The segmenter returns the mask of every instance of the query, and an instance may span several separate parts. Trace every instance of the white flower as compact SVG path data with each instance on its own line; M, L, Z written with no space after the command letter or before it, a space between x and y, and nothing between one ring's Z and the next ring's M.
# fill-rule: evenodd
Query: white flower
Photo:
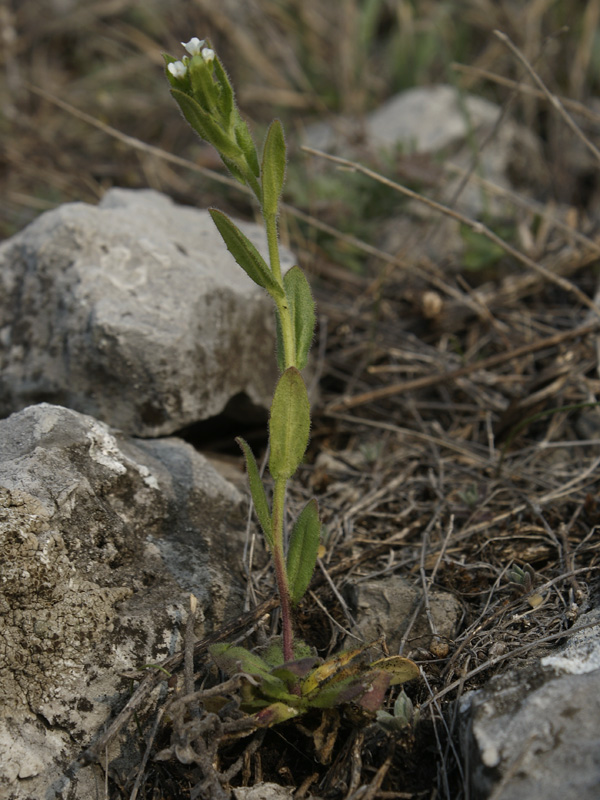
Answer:
M213 61L215 57L215 54L213 50L209 48L206 47L202 49L201 54L205 62L209 63Z
M168 64L167 69L174 77L179 79L184 78L187 72L187 68L186 64L181 61L176 61Z
M199 55L201 52L205 44L205 40L201 40L196 37L192 37L187 43L181 43L187 51L191 56Z

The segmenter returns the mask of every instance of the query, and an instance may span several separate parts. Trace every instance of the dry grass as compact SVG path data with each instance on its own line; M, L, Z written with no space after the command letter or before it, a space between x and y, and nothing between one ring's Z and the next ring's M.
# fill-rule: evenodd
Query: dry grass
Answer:
M450 79L495 99L544 139L545 183L517 194L486 186L508 203L515 237L509 242L480 220L460 219L503 249L493 268L467 274L438 246L439 259L429 258L417 245L434 234L442 216L458 218L453 207L431 207L437 215L398 251L385 250L345 229L334 207L288 207L284 228L313 280L320 308L319 388L310 462L304 468L291 499L299 505L311 491L318 497L327 529L326 552L300 620L303 634L325 654L353 625L343 588L375 575L402 574L420 590L420 603L402 631L402 652L420 661L426 681L408 691L421 708L422 724L387 747L370 734L352 729L329 770L308 768L278 741L282 762L273 765L257 747L240 761L247 781L261 774L318 794L337 797L466 797L461 761L454 747L456 698L492 674L559 642L592 601L600 564L600 494L597 264L599 250L596 141L600 123L589 98L598 90L598 52L594 35L600 13L600 0L568 3L474 0L450 4L344 0L330 5L312 0L253 0L232 16L232 1L158 4L118 0L106 3L58 3L53 14L41 15L34 1L0 7L3 41L0 233L9 235L45 209L71 199L94 202L112 185L156 188L183 202L204 205L217 201L240 213L252 213L246 197L224 181L213 153L182 126L161 75L160 50L179 52L179 39L208 32L231 71L243 109L260 125L277 111L292 132L300 122L338 110L360 113L379 103L394 87ZM188 797L199 776L183 765L155 766L140 756L142 767L135 776L113 776L113 797ZM249 564L249 612L210 639L249 636L273 623L272 575ZM434 589L453 593L460 603L462 619L453 639L414 639L414 624L419 612L429 619L429 596ZM165 677L157 672L142 678L131 701L88 758L101 758L104 743L136 715L149 713L151 691ZM386 178L370 167L345 163L379 190ZM357 274L339 266L350 251L362 264ZM183 672L183 653L162 665L171 673ZM519 52L491 33L496 27L507 33ZM198 670L209 640L194 647ZM455 172L443 165L435 179L449 181ZM312 170L308 155L293 155ZM164 737L157 720L151 737Z

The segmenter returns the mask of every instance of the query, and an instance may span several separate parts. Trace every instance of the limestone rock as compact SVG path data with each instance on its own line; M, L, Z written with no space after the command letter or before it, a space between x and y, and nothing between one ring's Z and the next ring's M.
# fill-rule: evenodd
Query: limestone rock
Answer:
M462 95L453 87L446 84L409 89L392 97L368 116L361 127L356 120L343 120L343 124L321 122L307 129L305 138L308 145L329 152L336 152L364 162L366 152L372 157L381 153L411 155L445 155L445 163L462 171L471 167L475 145L478 149L476 174L503 188L529 188L547 179L540 144L531 131L509 118L501 119L501 107L473 94ZM462 178L440 174L436 182L435 199L450 203L464 213L477 216L484 210L500 213L505 205L497 197L473 183L462 187L459 198L454 198ZM433 214L421 204L413 203L410 207L418 215Z
M401 641L421 601L422 593L404 578L396 573L383 578L362 581L349 588L350 595L350 604L357 621L357 632L365 642L374 641L383 634L391 654L396 654ZM422 607L408 635L408 650L416 648L428 650L443 646L444 639L452 639L460 613L460 605L452 594L436 590L430 590L430 608L435 629L435 638ZM348 639L345 646L349 646L353 643Z
M81 203L66 204L41 216L23 231L0 245L0 416L41 401L59 404L92 415L129 434L146 437L170 434L190 424L219 414L232 398L241 395L249 399L248 405L268 407L277 373L274 361L274 323L271 299L249 279L229 254L207 211L181 207L157 192L111 189L97 207ZM240 224L251 240L265 253L267 244L258 225ZM283 269L293 264L290 252L283 251Z
M260 782L251 787L242 787L234 789L233 793L235 800L287 800L293 796L293 789L283 787L273 783Z
M92 418L61 407L44 404L26 409L0 422L0 544L3 559L0 595L0 798L59 797L81 800L97 795L93 783L104 779L89 767L71 780L63 771L109 717L128 689L119 673L163 660L181 646L179 630L186 617L190 591L197 596L201 610L198 635L240 611L239 559L245 534L242 496L190 446L175 438L150 441L129 439Z
M470 767L471 796L477 799L493 795L496 800L564 800L568 798L596 800L600 784L600 610L580 618L578 625L597 624L572 636L566 647L556 654L493 678L483 689L467 694L461 703L463 745Z

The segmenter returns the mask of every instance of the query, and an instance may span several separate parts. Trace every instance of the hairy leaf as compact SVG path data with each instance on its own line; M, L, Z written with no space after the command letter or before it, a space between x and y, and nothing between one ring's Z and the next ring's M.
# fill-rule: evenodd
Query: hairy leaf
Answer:
M206 141L213 145L222 157L233 160L240 155L236 145L229 140L224 132L215 122L211 114L207 113L194 98L177 88L172 88L170 92L179 105L184 116L193 129Z
M283 373L285 369L285 352L281 322L279 311L275 310L276 328L276 356L278 368L280 373Z
M232 116L234 112L234 100L233 89L227 74L219 58L216 55L213 62L214 76L219 88L219 109L222 117L225 123L230 125Z
M272 668L282 666L284 663L283 650L281 640L277 640L272 642L263 654L263 658ZM299 638L295 637L293 644L293 653L296 661L302 660L314 656L311 648Z
M227 247L237 262L253 281L266 290L274 297L283 297L283 289L275 280L268 266L256 248L244 233L222 212L212 207L209 212Z
M263 196L263 210L266 216L273 216L277 214L278 206L285 178L286 158L286 148L282 125L279 120L274 120L271 124L266 136L263 149L261 177Z
M392 656L370 663L370 668L375 670L384 672L390 675L390 685L397 685L414 679L420 676L419 666L409 659L399 656Z
M242 647L230 645L225 643L218 643L210 647L209 650L217 666L230 676L241 672L258 677L258 678L271 677L271 672L268 664L259 656L249 651Z
M286 565L290 597L292 604L296 605L306 592L313 574L317 558L320 536L320 523L317 502L313 497L304 507L297 519L291 534Z
M306 388L300 372L294 367L290 367L281 376L276 387L270 413L269 428L270 456L269 468L274 480L287 479L293 475L301 462L307 447L310 433L310 407Z
M194 98L205 111L216 121L220 115L218 110L219 100L219 94L212 75L212 68L206 63L201 55L197 55L190 58L188 65L188 73L190 76L192 92Z
M273 550L272 524L271 519L270 512L264 486L260 477L259 469L251 449L247 442L239 436L236 441L243 451L245 456L246 463L251 494L257 516L269 548Z
M299 709L280 702L272 704L260 711L254 714L254 719L257 726L262 727L268 727L294 717L303 712Z
M285 682L290 687L295 686L299 678L303 678L314 668L315 664L319 659L315 656L310 656L295 661L287 662L272 670L271 674Z
M255 177L258 177L260 173L256 148L248 127L245 121L243 121L236 109L235 114L236 120L234 128L235 136L237 142L245 156L247 163Z
M303 693L310 694L317 690L320 685L327 681L332 680L334 676L341 674L353 660L366 651L372 644L367 644L351 650L344 651L336 656L329 658L311 672L304 681L303 689ZM363 668L359 665L358 670Z
M302 270L297 266L293 266L285 275L283 281L284 287L290 308L294 330L296 357L296 366L301 370L305 367L314 336L315 324L315 306L309 284Z

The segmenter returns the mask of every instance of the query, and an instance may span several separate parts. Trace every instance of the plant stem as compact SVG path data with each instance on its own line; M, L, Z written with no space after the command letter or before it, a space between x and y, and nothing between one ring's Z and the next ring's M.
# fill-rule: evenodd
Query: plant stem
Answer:
M275 300L279 317L283 342L285 368L296 365L296 355L294 331L289 306L286 300L281 301ZM275 215L266 215L263 210L263 217L267 238L270 264L273 275L279 284L283 286L279 248L277 225L277 219Z
M273 555L278 591L280 598L282 621L283 655L285 661L293 661L293 636L291 616L291 608L283 544L283 524L285 504L286 479L280 479L275 481L273 497L272 522L273 544Z
M277 219L275 215L267 214L263 211L263 217L267 238L270 263L271 269L274 277L281 286L282 284L282 279L278 237L277 224Z
M248 186L253 192L257 199L260 204L262 203L262 191L261 186L258 179L253 174L249 168L245 170L242 168L246 182Z

